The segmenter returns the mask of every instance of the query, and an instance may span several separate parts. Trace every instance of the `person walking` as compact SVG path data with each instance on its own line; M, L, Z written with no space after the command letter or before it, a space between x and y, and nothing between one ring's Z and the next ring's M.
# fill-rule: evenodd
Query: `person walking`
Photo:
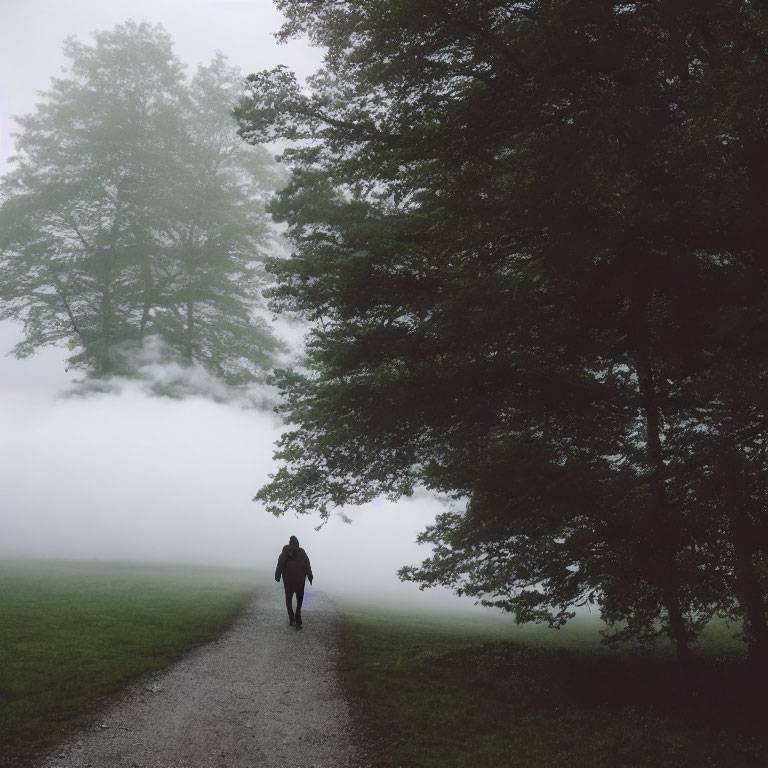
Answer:
M294 626L299 630L302 626L301 609L303 601L306 578L312 585L313 575L309 559L304 549L299 546L299 541L295 536L291 536L288 544L284 546L279 556L275 573L275 581L279 583L282 577L289 620L289 625ZM293 604L293 594L296 594L296 608L294 613Z

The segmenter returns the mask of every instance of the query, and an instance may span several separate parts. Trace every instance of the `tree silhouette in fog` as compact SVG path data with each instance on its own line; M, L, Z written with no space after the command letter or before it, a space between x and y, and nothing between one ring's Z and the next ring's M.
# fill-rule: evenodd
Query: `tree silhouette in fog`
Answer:
M66 343L73 352L68 363L96 377L135 374L138 356L154 350L162 360L200 364L226 384L244 384L262 379L282 345L257 313L265 280L262 264L272 242L262 201L280 183L280 174L264 149L243 144L230 114L240 95L242 78L221 55L198 69L188 84L169 37L160 26L128 21L110 31L95 32L92 46L68 38L63 49L70 62L64 76L54 79L34 113L21 117L14 168L3 178L0 214L1 315L23 321L24 337L14 352L25 357L44 345Z

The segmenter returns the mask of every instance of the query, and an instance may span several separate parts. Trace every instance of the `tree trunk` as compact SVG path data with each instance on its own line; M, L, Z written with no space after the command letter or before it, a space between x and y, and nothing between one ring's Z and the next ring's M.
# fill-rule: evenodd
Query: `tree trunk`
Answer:
M757 554L756 539L756 531L746 511L742 508L736 508L730 516L734 549L734 567L738 590L740 594L745 620L745 637L747 645L749 663L762 673L768 672L768 623L766 619L766 609L764 591L756 570L754 559Z
M102 293L100 301L100 320L101 330L100 349L97 356L97 376L103 377L112 371L111 351L113 331L113 314L114 310L111 292L111 270L107 270L102 287Z
M154 286L152 278L152 273L149 261L149 256L145 253L142 263L143 289L144 298L142 312L139 329L139 342L142 342L149 318L153 306L154 290Z
M190 363L193 361L194 346L193 341L195 324L194 321L194 301L188 300L186 304L186 327L185 350L185 356Z
M62 282L55 268L51 267L50 273L56 287L57 293L61 301L66 313L72 330L79 340L82 346L86 346L86 339L74 314L66 291Z
M119 238L119 226L122 216L122 208L119 188L115 197L115 209L110 229L109 243L98 254L100 263L103 265L100 306L99 310L101 331L101 348L98 353L97 376L105 376L113 371L114 366L111 354L115 332L118 325L115 320L115 307L113 297L113 278L116 266L115 259L115 253Z
M682 544L679 517L670 506L664 479L665 468L661 438L661 417L648 347L648 330L643 308L636 324L636 343L635 364L640 395L641 408L645 416L646 428L646 454L652 503L651 517L654 537L657 541L655 562L649 565L649 578L660 587L663 602L667 612L670 638L674 642L678 660L684 668L688 667L692 659L689 633L686 623L680 597L680 584L676 556Z

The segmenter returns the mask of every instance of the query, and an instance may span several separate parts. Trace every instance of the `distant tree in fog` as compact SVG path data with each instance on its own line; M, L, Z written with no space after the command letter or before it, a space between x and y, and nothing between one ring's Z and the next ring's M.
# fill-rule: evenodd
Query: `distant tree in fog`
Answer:
M230 385L258 380L272 365L280 344L266 323L257 316L264 279L262 264L272 240L261 201L279 184L279 173L264 149L243 144L230 113L237 100L242 77L219 55L187 82L168 35L159 26L130 22L96 34L92 46L68 38L63 49L71 64L63 77L55 78L35 112L21 118L14 168L3 178L0 202L0 313L23 321L25 336L14 352L23 357L48 344L66 343L73 352L68 363L96 377L133 373L135 354L150 336L159 337L167 359L199 364Z
M517 618L563 624L574 604L596 602L622 638L670 637L685 660L697 631L714 614L743 619L749 651L768 665L766 478L768 274L761 255L766 243L766 90L756 84L768 71L766 18L755 3L606 3L601 1L316 3L312 0L278 0L288 19L284 35L305 34L329 50L325 67L303 90L285 68L250 76L251 94L238 111L243 135L252 141L287 139L293 176L271 208L296 245L292 258L272 264L278 277L273 306L306 313L313 323L307 369L283 374L283 413L290 426L278 445L279 472L257 495L273 513L320 511L426 487L459 500L421 536L436 554L401 575L424 586L443 585L514 613Z

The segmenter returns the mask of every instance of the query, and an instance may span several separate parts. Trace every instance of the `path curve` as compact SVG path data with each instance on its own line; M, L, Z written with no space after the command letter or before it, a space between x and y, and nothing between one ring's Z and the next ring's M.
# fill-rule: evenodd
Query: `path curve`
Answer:
M40 763L40 768L289 768L360 768L366 764L356 751L351 737L352 725L340 677L339 615L332 601L320 592L309 592L303 611L304 628L298 631L287 625L282 587L253 597L230 630L218 639L193 651L165 671L145 678L127 689L91 727L75 735Z

